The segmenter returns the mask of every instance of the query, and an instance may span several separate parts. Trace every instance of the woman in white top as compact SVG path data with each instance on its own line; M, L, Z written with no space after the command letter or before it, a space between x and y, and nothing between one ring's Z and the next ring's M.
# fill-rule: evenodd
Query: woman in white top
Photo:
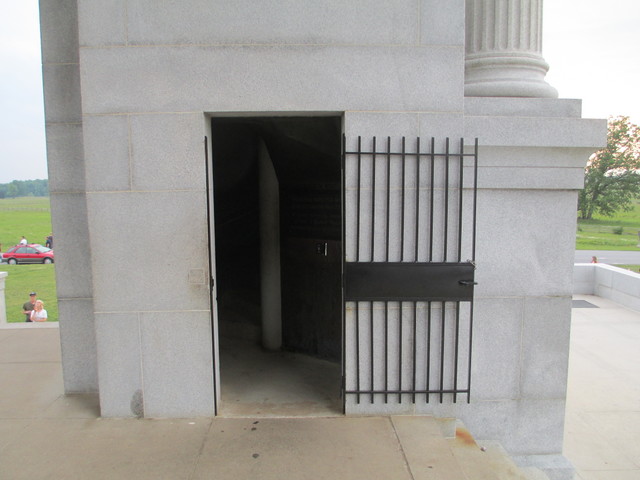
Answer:
M47 322L47 311L43 308L44 304L41 300L36 300L34 308L31 312L30 317L33 322Z

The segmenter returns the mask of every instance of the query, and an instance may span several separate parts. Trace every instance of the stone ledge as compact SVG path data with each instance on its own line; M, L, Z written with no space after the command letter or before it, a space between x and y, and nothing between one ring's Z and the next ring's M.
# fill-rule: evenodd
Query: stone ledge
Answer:
M611 300L633 310L640 311L640 274L606 264L575 264L573 278L573 293L577 294L594 295Z

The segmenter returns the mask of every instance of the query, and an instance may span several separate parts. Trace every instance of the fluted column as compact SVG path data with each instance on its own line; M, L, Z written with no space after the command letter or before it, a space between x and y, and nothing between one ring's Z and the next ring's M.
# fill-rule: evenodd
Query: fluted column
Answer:
M465 96L543 97L557 97L557 91L544 80L548 67L541 54L542 44L542 0L466 0L466 46L465 69Z

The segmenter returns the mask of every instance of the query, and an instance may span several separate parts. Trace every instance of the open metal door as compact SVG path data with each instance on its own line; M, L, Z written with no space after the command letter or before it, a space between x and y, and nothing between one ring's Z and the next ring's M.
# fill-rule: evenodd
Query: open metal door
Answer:
M434 138L423 148L419 137L408 150L405 137L378 143L374 136L364 148L361 137L350 139L343 137L344 252L343 277L344 307L344 340L343 384L345 404L376 404L429 402L433 399L442 403L446 397L455 402L462 393L469 402L471 387L471 362L475 257L478 142L466 146L463 138L453 148L449 139L440 142L438 152Z
M208 246L208 261L209 283L210 302L213 362L212 368L213 372L214 404L214 415L218 415L218 407L220 400L219 343L218 338L218 326L217 303L216 286L214 278L215 266L215 225L213 215L214 210L213 205L213 176L212 159L209 152L209 140L205 135L204 140L205 168L206 182L206 203Z

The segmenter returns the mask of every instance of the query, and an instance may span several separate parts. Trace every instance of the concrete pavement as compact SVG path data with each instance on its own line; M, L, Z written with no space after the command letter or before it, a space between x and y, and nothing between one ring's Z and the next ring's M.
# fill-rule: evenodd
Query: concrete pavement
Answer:
M428 417L352 417L276 418L112 419L101 419L96 395L63 396L58 329L49 325L33 327L25 324L0 331L0 479L235 479L347 479L431 480L523 479L511 466L499 474L491 462L480 469L477 462L494 454L491 445L485 455L467 435L445 441L440 432L451 427ZM640 370L636 348L640 339L640 315L597 297L579 296L595 308L574 308L565 444L565 454L577 468L577 480L640 480ZM470 448L471 457L459 453Z
M565 429L564 454L573 464L577 471L577 480L640 480L640 313L627 309L601 297L577 295L573 299L585 301L598 308L574 308L572 315L571 347Z

